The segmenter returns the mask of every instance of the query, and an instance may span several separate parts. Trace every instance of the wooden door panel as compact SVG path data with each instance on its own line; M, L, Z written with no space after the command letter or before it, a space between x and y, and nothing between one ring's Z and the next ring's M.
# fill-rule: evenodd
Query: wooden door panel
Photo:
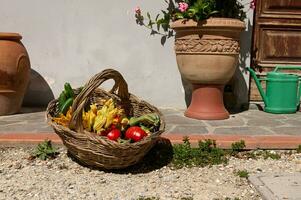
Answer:
M261 34L258 43L261 50L258 58L261 65L266 63L269 64L286 63L290 64L301 63L301 26L300 29L292 30L272 28L263 28L260 30Z
M299 13L301 9L301 1L299 0L264 0L263 2L262 0L261 8L260 17L266 17L279 18L279 16L281 16L287 18L295 18L296 16L301 18L301 13Z
M257 0L256 3L255 19L253 35L252 54L252 65L261 67L257 69L256 74L261 77L265 77L267 72L273 70L276 65L301 65L301 0ZM253 80L251 78L250 85L250 100L254 100L256 101L261 100L256 86ZM301 75L300 71L287 71L292 72Z

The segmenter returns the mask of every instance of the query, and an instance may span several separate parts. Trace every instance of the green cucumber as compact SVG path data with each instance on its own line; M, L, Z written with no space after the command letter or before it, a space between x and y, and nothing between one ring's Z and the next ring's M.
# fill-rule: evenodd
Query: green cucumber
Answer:
M64 87L66 94L67 98L74 98L75 95L73 90L70 84L71 83L66 82L64 85Z
M65 115L66 115L67 112L70 107L71 105L72 107L73 102L73 98L69 97L71 98L68 98L62 106L60 112Z

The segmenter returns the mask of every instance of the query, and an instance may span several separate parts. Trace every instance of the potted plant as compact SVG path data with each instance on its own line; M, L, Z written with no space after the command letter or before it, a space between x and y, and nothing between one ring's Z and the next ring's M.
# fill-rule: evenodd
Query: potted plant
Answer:
M229 112L224 108L223 97L223 92L225 84L229 81L234 74L238 61L240 49L239 41L240 33L246 28L243 20L247 14L243 11L244 5L238 0L165 0L168 6L166 10L162 10L162 14L157 14L154 20L148 12L145 17L138 6L135 10L136 23L151 30L151 35L162 35L161 43L164 44L167 38L175 36L175 50L178 67L182 77L191 84L193 89L191 102L184 116L197 119L224 119L229 118ZM255 1L253 0L249 3L252 9L255 5Z

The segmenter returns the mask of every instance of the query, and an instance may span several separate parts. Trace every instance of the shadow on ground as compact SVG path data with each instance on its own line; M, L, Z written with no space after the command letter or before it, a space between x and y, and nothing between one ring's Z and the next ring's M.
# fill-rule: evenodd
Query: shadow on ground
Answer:
M172 160L173 156L173 150L171 142L168 139L164 138L160 138L153 147L140 162L132 166L127 167L127 168L115 170L107 170L96 168L90 167L85 165L68 153L68 155L72 160L76 162L80 165L84 167L87 167L93 170L101 170L107 172L115 173L120 174L125 174L129 173L133 174L144 173L150 172L168 165Z
M19 114L34 113L38 112L42 112L46 110L46 106L41 106L37 107L21 107L21 110L17 113Z

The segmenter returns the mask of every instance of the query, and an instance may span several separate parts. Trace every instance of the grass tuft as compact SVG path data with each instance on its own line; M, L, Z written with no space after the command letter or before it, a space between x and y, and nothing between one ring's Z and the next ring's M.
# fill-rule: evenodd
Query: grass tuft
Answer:
M263 154L263 158L266 159L270 158L274 160L279 160L281 157L282 156L276 153L273 153L269 151L264 151Z
M234 155L237 155L238 153L243 151L245 147L246 147L245 142L244 140L240 140L239 142L232 143L231 145L231 149L232 153L230 154Z
M160 200L160 198L156 197L146 197L142 196L137 199L138 200Z
M173 159L172 163L176 168L189 167L198 166L202 167L220 164L227 163L228 159L226 158L225 153L222 149L216 147L216 142L212 140L208 140L202 141L199 142L198 148L192 148L188 137L183 138L183 144L174 145L173 150Z
M249 172L246 170L240 170L235 173L241 178L248 178L249 176Z
M301 153L301 145L299 145L297 149L296 148L297 153Z

